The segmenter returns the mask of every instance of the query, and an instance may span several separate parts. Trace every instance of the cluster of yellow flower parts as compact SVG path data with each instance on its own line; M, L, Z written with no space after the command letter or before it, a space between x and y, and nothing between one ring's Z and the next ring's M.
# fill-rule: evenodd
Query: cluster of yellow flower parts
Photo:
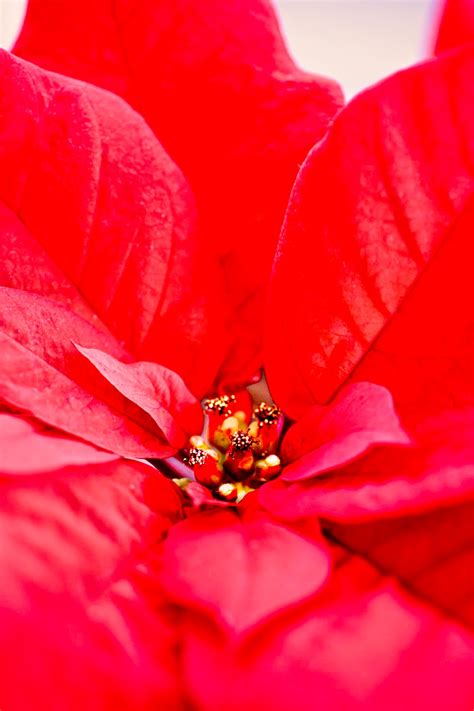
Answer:
M280 458L276 455L284 420L281 410L277 406L261 402L258 406L251 408L246 401L233 395L226 395L205 401L203 407L206 418L205 432L201 435L192 436L189 441L189 448L183 452L183 460L191 468L196 481L211 490L216 498L234 502L242 499L245 494L278 475L281 470Z

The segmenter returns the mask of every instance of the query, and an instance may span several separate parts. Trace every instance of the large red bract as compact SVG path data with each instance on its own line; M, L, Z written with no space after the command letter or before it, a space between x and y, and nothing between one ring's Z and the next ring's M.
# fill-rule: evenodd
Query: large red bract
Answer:
M101 463L96 450L88 454L83 444L82 462L77 449L75 460L68 466L61 460L65 450L49 458L49 469L44 465L41 474L23 472L22 478L11 476L11 467L0 462L0 533L2 541L0 557L0 660L2 671L0 698L3 708L19 711L34 707L42 710L78 709L147 708L162 704L171 709L180 709L180 692L177 686L172 652L174 637L169 618L160 612L162 595L158 577L157 544L180 515L180 499L173 484L143 464L119 461ZM23 439L11 438L1 446L6 458L21 460L24 447L32 445Z
M302 167L293 190L274 265L266 325L267 333L266 366L272 395L293 419L302 416L310 406L328 401L345 382L363 380L388 386L398 408L410 422L448 406L474 403L474 381L472 339L473 316L470 309L471 267L474 251L472 240L474 175L473 86L474 52L470 48L399 73L360 95L338 116L325 140L313 149Z
M217 315L214 307L220 293L215 263L211 255L204 254L197 240L195 202L182 174L172 162L141 117L117 97L66 77L51 74L0 50L0 217L2 229L0 284L39 293L58 301L99 327L104 324L137 359L152 359L181 372L194 392L201 396L211 385L222 356L223 336L217 329L225 324L225 308ZM209 279L201 279L204 267Z

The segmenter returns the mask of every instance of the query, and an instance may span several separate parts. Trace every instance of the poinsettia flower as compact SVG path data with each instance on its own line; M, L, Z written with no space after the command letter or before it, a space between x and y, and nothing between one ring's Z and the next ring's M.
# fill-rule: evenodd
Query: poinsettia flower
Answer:
M335 82L300 71L288 54L269 0L209 0L201 2L154 0L109 2L102 0L76 3L69 0L30 0L23 27L13 52L48 69L85 80L118 93L144 116L166 149L186 175L196 196L201 240L219 261L227 292L218 307L221 314L223 302L230 306L233 314L230 343L219 376L219 382L247 384L261 366L261 344L264 295L278 233L298 166L314 143L322 137L334 113L342 104L342 93ZM216 278L202 265L206 282Z
M5 526L27 514L29 499L39 512L47 512L58 481L58 517L68 523L64 542L40 537L38 557L47 561L48 579L38 574L35 564L17 570L39 529L35 524L18 532L19 555L5 561L5 640L17 643L7 679L16 682L22 643L38 630L48 662L60 656L78 674L64 673L55 697L46 685L55 678L48 667L33 675L23 698L42 697L49 708L69 703L106 708L289 708L465 708L473 698L472 563L471 506L463 502L472 490L469 412L469 318L459 306L468 301L467 240L470 212L461 216L471 189L469 164L463 165L470 136L468 79L474 59L466 53L403 73L356 100L337 120L327 139L309 155L294 190L278 252L267 319L268 378L271 391L295 423L285 436L281 452L288 464L276 485L266 484L236 507L187 511L178 489L144 464L94 460L106 450L128 456L165 456L199 420L195 401L176 375L162 368L173 365L187 383L189 369L178 367L189 332L178 332L177 348L166 326L158 326L146 357L141 349L142 307L153 321L147 282L130 317L127 306L134 297L133 279L120 303L126 321L103 300L110 249L108 221L133 183L136 170L119 151L115 170L126 168L107 196L92 263L104 280L77 282L75 256L88 248L90 233L78 230L76 253L57 238L50 247L44 202L36 202L39 218L24 221L19 186L28 194L24 172L16 186L14 208L4 187L13 259L27 246L26 271L6 268L2 328L8 355L0 375L1 396L11 407L30 413L28 432L46 462L39 482L36 474L14 478L6 471ZM108 105L98 122L122 141L115 110L147 131L136 115L109 95L6 57L8 89L6 125L15 136L17 114L8 105L10 92L17 102L41 89L27 113L48 128L37 142L32 165L39 175L60 138L82 124L84 143L96 122L75 111L56 128L34 107L82 99ZM196 337L206 376L192 372L201 392L219 358L201 342L217 336L205 326ZM442 110L428 123L428 109L443 105L448 85L468 136L459 144L459 129ZM36 132L31 128L11 143L13 176L26 156L17 147ZM134 196L147 224L151 182L145 181ZM182 267L192 271L205 241L201 234ZM41 273L62 275L57 298L47 278L38 284L35 265ZM277 507L269 493L286 486L289 512ZM43 631L53 608L60 604L59 629ZM38 419L82 439L41 432ZM11 707L21 707L15 683L3 692ZM86 543L77 540L83 519L93 521ZM89 170L75 172L75 188L90 182ZM146 271L154 251L152 238L139 266ZM56 461L48 448L53 437L61 438ZM91 683L74 697L78 675ZM192 287L186 300L176 291L177 304L193 304ZM152 163L157 143L145 132ZM171 184L187 190L171 166ZM416 232L405 231L404 208ZM378 486L378 497L364 496L369 486ZM388 147L391 160L376 170ZM438 311L434 319L426 305L435 302ZM26 602L18 613L17 590ZM452 363L466 368L458 378ZM58 391L56 409L48 395ZM77 219L89 205L85 197ZM70 165L58 159L56 170ZM158 333L171 339L162 345Z

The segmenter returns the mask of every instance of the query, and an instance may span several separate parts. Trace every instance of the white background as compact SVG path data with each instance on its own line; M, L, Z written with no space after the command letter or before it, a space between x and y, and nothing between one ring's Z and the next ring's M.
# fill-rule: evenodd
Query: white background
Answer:
M400 68L412 64L425 56L429 48L430 29L437 5L435 0L276 0L286 38L294 57L303 68L335 78L341 83L348 97ZM10 48L21 25L27 0L0 0L0 47Z

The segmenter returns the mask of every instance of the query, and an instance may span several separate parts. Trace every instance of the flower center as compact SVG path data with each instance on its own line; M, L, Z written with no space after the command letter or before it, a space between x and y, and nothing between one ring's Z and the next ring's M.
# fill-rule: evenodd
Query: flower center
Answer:
M210 490L215 498L232 502L239 501L249 492L254 490L267 481L276 477L281 472L281 463L277 452L284 421L281 410L275 405L261 402L252 409L234 395L226 395L204 401L203 408L206 418L205 431L201 434L190 437L188 448L182 452L182 460L190 470L190 481L193 477L198 483ZM182 479L176 482L186 491L187 479Z

